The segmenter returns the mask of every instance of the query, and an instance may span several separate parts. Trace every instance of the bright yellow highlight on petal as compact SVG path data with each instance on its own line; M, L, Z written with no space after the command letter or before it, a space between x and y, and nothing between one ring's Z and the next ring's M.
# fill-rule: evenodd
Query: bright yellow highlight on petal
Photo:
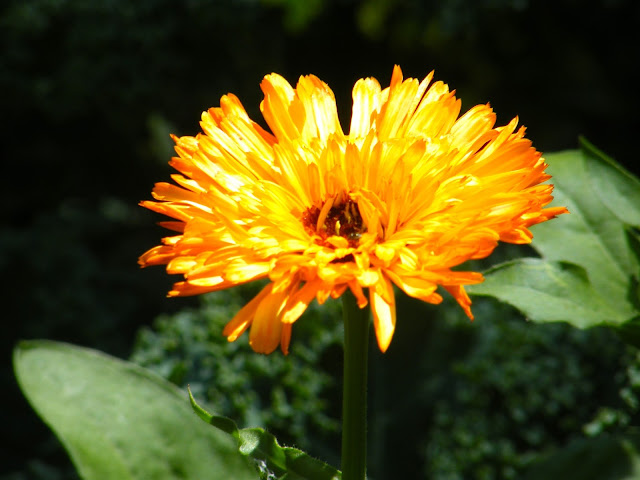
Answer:
M175 284L169 296L201 294L268 277L271 282L229 322L223 332L232 342L250 327L249 341L255 352L270 353L279 346L287 354L292 326L314 298L320 303L351 291L362 309L370 303L379 347L385 352L392 339L396 322L393 283L410 296L432 303L440 303L439 285L452 295L471 319L470 300L463 286L483 281L481 273L451 270L463 262L488 256L499 242L530 243L532 235L528 227L567 212L563 207L545 208L553 199L545 162L517 126L517 118L504 127L495 127L495 115L488 105L477 105L460 117L460 102L443 82L432 82L433 72L422 81L405 79L396 65L388 88L382 89L375 78L357 80L353 90L353 109L348 135L340 127L333 91L314 75L301 77L295 89L279 74L266 75L261 85L265 97L260 107L272 134L251 120L237 97L230 94L221 98L221 106L202 113L202 132L195 137L175 137L177 155L170 164L182 174L173 176L174 184L158 183L152 193L156 201L143 201L142 206L176 219L163 225L177 233L140 257L141 266L166 264L169 273L183 274L184 280Z

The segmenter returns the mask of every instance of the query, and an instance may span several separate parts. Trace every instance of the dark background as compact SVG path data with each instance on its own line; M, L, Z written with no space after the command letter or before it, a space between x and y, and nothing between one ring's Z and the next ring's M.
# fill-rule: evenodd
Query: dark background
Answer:
M158 315L197 305L198 299L166 300L164 296L172 281L161 268L139 271L136 261L139 254L157 243L164 232L154 225L158 217L136 205L149 197L153 182L168 180L172 144L167 134L190 135L197 133L200 113L229 91L237 94L253 118L259 120L260 81L265 74L276 71L295 84L298 75L314 73L329 84L336 94L343 125L348 125L353 82L361 77L374 76L386 87L394 64L400 64L406 76L422 78L432 70L462 97L463 111L478 103L491 102L502 125L518 114L535 146L544 153L575 147L580 134L632 170L637 171L640 4L635 0L612 0L537 2L525 0L362 0L300 1L275 0L167 1L6 0L0 8L0 93L3 196L8 205L0 229L0 255L3 331L1 337L3 398L0 413L3 435L12 444L0 451L0 479L65 478L65 456L18 391L10 365L11 350L19 338L53 338L96 348L126 358L131 354L139 328L150 325Z

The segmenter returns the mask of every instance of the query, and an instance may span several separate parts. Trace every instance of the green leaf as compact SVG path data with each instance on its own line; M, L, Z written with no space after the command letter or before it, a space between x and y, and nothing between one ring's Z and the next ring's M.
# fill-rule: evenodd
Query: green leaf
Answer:
M640 181L611 158L599 150L584 138L580 142L582 150L592 159L587 164L588 172L596 193L602 202L612 214L616 216L624 223L636 226L640 225Z
M586 141L582 141L581 150L569 151L547 155L548 171L553 177L555 204L566 206L571 213L533 227L534 239L532 245L541 255L542 259L521 259L495 267L487 272L485 283L469 287L470 294L493 296L514 306L536 322L564 321L581 328L603 325L620 327L640 317L638 297L638 279L640 275L640 261L637 232L633 228L640 226L640 181Z
M501 264L486 272L488 289L496 288L496 297L519 308L527 317L540 323L547 322L570 321L575 327L584 328L596 326L605 323L613 325L622 324L628 320L627 315L595 293L584 269L574 264L559 262L550 262L535 258L524 258Z
M157 376L135 365L108 356L99 352L61 343L45 341L30 341L21 343L14 351L14 367L20 387L36 411L57 435L67 450L81 477L87 480L248 479L258 479L258 473L248 461L237 453L233 440L221 432L208 428L194 415L187 402L185 393Z
M611 436L603 435L598 437L578 440L572 443L567 447L550 456L542 462L533 466L525 476L524 480L572 479L589 480L631 480L640 478L640 435L629 435Z
M198 405L190 391L189 392L192 407L198 416L207 423L231 435L237 442L239 452L252 458L279 478L290 480L337 480L341 479L341 473L333 467L310 456L300 450L290 447L281 447L273 435L260 428L249 428L239 430L236 425L231 419L221 416L212 415Z

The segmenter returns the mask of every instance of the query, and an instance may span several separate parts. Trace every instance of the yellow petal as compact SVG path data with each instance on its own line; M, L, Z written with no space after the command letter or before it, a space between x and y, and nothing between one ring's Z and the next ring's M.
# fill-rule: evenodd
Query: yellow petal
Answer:
M374 288L370 288L370 299L374 325L377 340L380 350L384 353L388 348L394 333L396 321L396 313L394 293L390 281L383 276L380 282Z
M329 86L314 75L309 75L300 78L296 88L296 92L305 110L305 119L302 134L303 140L308 143L315 138L325 143L330 135L335 133L342 134L342 130L339 122L334 95Z
M352 115L349 135L354 138L367 136L370 131L372 115L379 110L379 96L381 89L380 85L376 79L370 78L358 80L354 86L352 95L353 99Z
M261 84L261 88L266 96L260 106L262 112L267 123L275 135L279 139L296 139L300 136L299 125L300 117L298 112L300 107L296 107L295 91L287 81L279 75L275 74L271 74L266 76Z

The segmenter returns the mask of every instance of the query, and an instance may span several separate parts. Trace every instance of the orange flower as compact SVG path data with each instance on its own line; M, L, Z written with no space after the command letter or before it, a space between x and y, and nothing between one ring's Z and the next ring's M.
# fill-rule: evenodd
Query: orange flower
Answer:
M567 211L562 207L543 208L551 202L552 185L542 183L551 177L544 172L547 165L513 119L508 125L494 128L495 116L489 105L477 105L459 118L460 102L443 82L432 82L433 72L422 81L404 78L396 65L388 88L382 89L373 77L357 81L353 90L353 108L349 134L343 134L332 90L314 75L301 77L295 89L279 74L266 75L261 85L265 96L260 108L272 134L251 120L237 97L231 94L221 97L221 106L202 113L203 132L195 137L175 137L177 156L170 163L180 173L172 176L176 184L158 183L152 193L156 201L143 201L141 205L178 220L162 224L178 233L140 256L141 266L167 264L168 273L184 275L184 280L175 284L170 296L201 294L264 278L272 281L229 322L223 332L232 342L251 326L249 340L254 351L269 354L279 346L287 354L293 325L314 298L320 303L351 290L361 309L370 303L378 342L383 353L390 344L396 321L393 283L411 296L430 303L441 303L438 285L452 294L469 317L473 318L464 285L483 282L481 273L451 270L463 262L488 256L499 242L529 243L532 238L529 227Z

